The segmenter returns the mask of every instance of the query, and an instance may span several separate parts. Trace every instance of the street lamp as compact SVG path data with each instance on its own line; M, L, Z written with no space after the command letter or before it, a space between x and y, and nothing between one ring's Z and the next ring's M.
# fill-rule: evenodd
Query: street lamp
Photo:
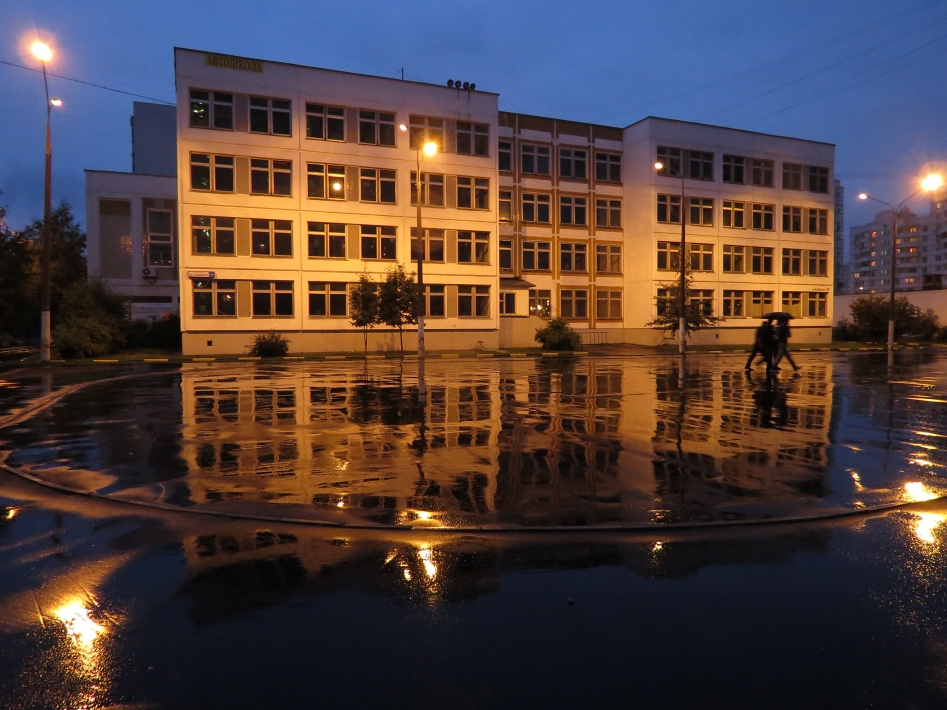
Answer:
M679 354L684 355L686 348L686 296L685 292L686 286L685 257L686 235L685 229L686 221L685 196L685 186L683 169L680 174L681 184L681 199L680 210L681 228L680 251L679 261L680 265L679 304ZM654 168L659 171L664 169L664 165L661 161L654 163ZM670 220L670 212L671 206L669 203L668 207L669 213L668 217Z
M937 189L943 185L943 177L938 174L929 174L920 181L920 188L903 199L896 207L887 202L871 196L867 193L860 193L857 197L861 200L871 200L884 205L892 211L892 224L891 251L889 316L887 346L888 352L888 367L893 366L894 333L895 319L895 295L897 278L896 273L897 260L896 255L896 248L898 233L898 212L906 202L922 192L929 192Z
M51 182L52 154L50 120L52 106L62 106L62 101L56 98L51 99L49 95L46 64L52 59L52 49L42 41L37 40L32 43L30 50L33 55L41 64L43 73L47 116L46 128L45 159L44 214L42 236L41 275L41 301L40 358L42 362L50 361L51 330L50 313L50 301L51 219Z

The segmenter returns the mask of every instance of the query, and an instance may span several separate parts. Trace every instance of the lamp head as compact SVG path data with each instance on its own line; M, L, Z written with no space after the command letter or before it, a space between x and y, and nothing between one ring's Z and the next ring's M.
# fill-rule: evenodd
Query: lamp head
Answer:
M60 107L63 103L61 99L55 97L50 99L50 104L55 107Z
M663 163L659 161L654 164L654 168L659 171L663 169L664 168L664 164Z
M429 141L424 144L423 149L423 153L428 157L432 157L437 153L438 147L436 143Z
M869 196L868 194L863 192L858 195L858 199L862 200L866 200L870 197Z
M407 126L403 123L402 122L399 126L399 129L402 131L406 131L408 130Z
M941 175L934 173L928 175L921 180L921 186L924 191L933 191L939 188L943 185L943 179Z
M30 46L30 50L34 57L41 62L46 63L50 61L52 57L52 50L47 44L39 40L35 40Z

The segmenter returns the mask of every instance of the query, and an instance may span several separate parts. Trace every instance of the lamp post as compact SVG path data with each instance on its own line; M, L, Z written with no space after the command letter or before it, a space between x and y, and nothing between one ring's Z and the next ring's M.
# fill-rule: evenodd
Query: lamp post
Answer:
M686 223L685 190L684 174L682 169L680 174L681 184L681 201L680 208L681 228L680 251L679 259L680 267L679 300L679 354L684 355L686 351L686 273L685 269ZM657 171L664 169L664 163L657 162L653 165ZM668 207L669 213L668 217L670 220L670 212L671 206L669 203Z
M920 193L933 191L943 185L943 177L937 174L929 174L920 181L920 188L901 200L896 207L887 202L871 196L867 193L860 193L857 197L861 200L872 200L889 208L892 212L892 224L890 272L889 276L890 286L888 334L887 342L888 360L888 366L893 367L894 333L896 311L895 306L895 296L897 279L896 272L897 261L896 256L896 248L898 233L898 213L905 203Z

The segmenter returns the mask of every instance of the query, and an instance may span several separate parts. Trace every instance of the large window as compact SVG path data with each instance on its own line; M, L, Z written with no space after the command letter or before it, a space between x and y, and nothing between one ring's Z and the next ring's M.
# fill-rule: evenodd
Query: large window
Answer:
M311 103L306 103L306 114L307 138L336 141L345 141L345 112L344 108Z
M741 201L724 200L722 203L722 223L724 227L741 228L745 228L745 203Z
M500 222L512 222L513 217L512 212L512 191L501 191L499 192L498 213L498 218Z
M395 133L395 114L380 112L359 110L359 143L372 145L395 146L396 142Z
M688 223L692 225L705 226L713 226L713 206L714 200L711 198L702 198L690 197L688 200Z
M622 266L621 245L613 244L598 244L596 247L596 269L597 273L608 274L620 274L622 271Z
M309 317L348 317L348 301L347 284L338 282L316 282L310 281L308 285L309 295Z
M713 164L714 154L710 152L687 150L664 146L657 146L657 161L662 164L662 168L658 170L658 174L673 177L680 177L684 168L684 176L692 179L713 181Z
M803 190L803 166L799 164L789 163L783 163L783 189L796 190Z
M550 243L542 241L524 241L522 244L522 266L523 270L550 271Z
M498 170L505 172L512 172L512 143L507 141L500 141L498 144Z
M409 148L412 150L421 149L426 142L434 142L438 147L438 151L444 151L444 123L443 119L439 118L411 115L409 118L410 127L409 132Z
M458 286L457 305L457 309L458 317L489 317L490 313L490 288L488 285L478 286L462 285Z
M782 311L787 312L796 317L802 317L802 293L798 291L782 291Z
M567 319L583 320L587 319L588 315L587 300L588 302L588 292L584 289L565 289L560 292L560 309L559 313L560 317Z
M233 130L233 95L229 93L213 92L191 89L190 94L190 127L209 128L224 130Z
M744 317L744 305L745 291L723 290L723 317Z
M713 166L714 154L710 152L694 151L688 151L688 165L689 169L688 176L692 179L711 181L713 180Z
M560 263L561 271L566 272L578 272L583 273L587 272L587 245L583 244L567 243L561 243L560 248Z
M560 196L560 224L578 226L586 226L586 198L582 197L578 197Z
M750 298L750 308L749 317L760 318L765 314L773 311L773 291L752 291Z
M550 148L547 146L540 146L528 144L521 145L521 172L525 174L550 175Z
M765 159L752 159L752 184L755 186L770 187L774 187L774 161Z
M751 260L751 273L758 274L773 274L773 269L774 249L771 247L752 247Z
M360 202L376 202L394 204L396 200L396 170L382 170L370 168L360 168Z
M690 243L688 247L690 258L690 268L692 271L713 272L713 253L714 249L712 244L696 244Z
M807 274L815 276L827 276L828 251L810 250L807 253Z
M772 231L776 228L774 219L775 213L775 205L769 204L760 204L754 203L752 206L752 229L759 230Z
M231 255L235 254L235 222L233 218L198 216L192 216L192 249L194 254L210 254Z
M515 315L516 311L515 307L516 303L516 294L513 292L504 292L500 294L499 306L500 308L499 313L502 315Z
M745 164L746 160L743 156L723 155L722 162L722 179L724 183L745 184Z
M458 122L456 136L457 153L461 154L481 156L488 156L489 152L489 124L485 124L465 122Z
M193 312L195 317L210 317L217 316L232 317L236 316L236 282L232 280L192 280L193 294Z
M522 221L548 224L550 221L550 195L524 193L522 196Z
M821 193L828 193L828 168L813 166L808 166L808 190L812 192Z
M606 182L621 183L621 154L604 153L596 152L595 158L596 162L596 181L601 182Z
M587 175L586 165L587 163L587 151L568 148L560 148L560 178L586 179Z
M308 222L308 256L312 258L346 258L346 225L335 223Z
M745 246L723 245L723 272L728 273L745 273Z
M788 249L784 248L782 251L782 275L802 275L802 249Z
M234 192L234 156L213 155L191 153L191 190L222 192Z
M446 314L446 290L444 285L425 284L425 308L424 315L427 317L444 317Z
M145 248L145 263L149 266L173 266L173 216L170 210L148 209L146 215L146 231L144 244Z
M421 173L421 205L443 207L445 203L444 197L445 193L445 177L443 174ZM416 205L418 201L417 172L411 171L411 204Z
M600 320L620 320L622 316L622 292L619 290L608 290L596 289L596 318Z
M293 281L252 281L252 314L256 317L293 317Z
M489 245L490 233L485 231L463 231L458 231L457 258L458 263L472 263L485 264L489 263Z
M396 260L396 227L362 225L360 231L361 259L366 260Z
M288 220L265 220L253 219L251 223L251 253L256 256L292 256L292 222Z
M596 227L603 228L621 228L621 201L608 199L596 199Z
M543 318L547 318L551 317L551 291L543 289L530 289L528 293L529 303L528 302L529 311L529 315Z
M314 164L310 162L307 166L307 181L308 197L314 199L328 199L345 200L345 166L339 165Z
M291 104L290 100L256 97L251 97L249 101L250 116L249 121L249 132L289 136L291 132Z
M509 271L513 269L513 240L507 239L501 239L499 242L499 268L505 271Z
M411 227L411 260L415 262L419 260L431 262L444 262L445 246L445 234L443 229L424 229L423 241L419 236L417 227Z
M660 223L667 223L680 224L681 220L681 198L677 195L665 195L659 194L657 197L657 221Z
M809 292L807 295L807 315L810 317L819 317L824 318L827 314L827 294L820 292Z
M821 209L812 208L807 210L808 222L808 229L809 233L823 235L828 234L828 209Z
M803 232L802 207L783 206L782 232L799 233Z
M675 242L669 242L659 241L657 244L657 270L680 270L680 244Z
M659 175L674 177L680 177L682 174L681 170L682 168L682 151L678 148L663 146L658 146L657 151L657 162L660 162L662 166L658 171Z
M688 305L691 310L708 317L713 315L713 297L714 291L710 289L693 289L688 291Z
M292 161L261 159L250 159L250 190L252 194L284 196L290 196L292 191Z
M487 210L490 208L489 199L489 178L457 177L457 207L463 209L470 209Z

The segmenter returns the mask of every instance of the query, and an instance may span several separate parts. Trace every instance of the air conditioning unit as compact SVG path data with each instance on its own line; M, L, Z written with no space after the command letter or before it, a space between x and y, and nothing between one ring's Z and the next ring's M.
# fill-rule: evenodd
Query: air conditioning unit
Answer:
M157 271L145 266L141 271L143 279L150 283L154 283L157 279Z

